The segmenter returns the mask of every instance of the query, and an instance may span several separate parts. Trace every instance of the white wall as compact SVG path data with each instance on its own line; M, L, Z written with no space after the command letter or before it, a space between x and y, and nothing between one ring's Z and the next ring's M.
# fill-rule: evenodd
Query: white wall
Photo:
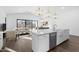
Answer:
M39 18L40 19L40 17L35 17L35 16L33 16L30 14L30 12L32 13L35 14L35 11L34 10L37 10L37 8L33 10L33 6L32 9L30 9L30 11L28 12L28 11L24 13L12 13L7 15L7 31L14 30L16 29L16 21L17 19L28 19L29 20L29 19L31 20L31 19L34 19L35 20L36 19L37 20ZM44 7L44 8L42 7L43 9L45 10L45 13L47 9L46 9L47 7ZM29 8L28 8L29 9ZM45 9L44 9L45 8Z
M16 18L13 16L9 15L8 17L7 15L6 26L6 30L9 31L14 31L16 28Z
M66 12L64 12L61 14L59 14L58 19L57 18L56 22L58 26L58 28L64 29L62 28L66 29L64 28L69 28L70 30L70 34L79 36L79 8L75 8L77 9L70 10Z
M3 9L1 7L0 10L0 23L5 23L5 19L6 15Z
M79 7L76 7L76 8L71 8L71 7L68 7L68 8L65 7L66 9L61 10L58 6L58 9L56 10L57 13L59 13L57 15L56 23L57 23L58 28L60 28L60 29L67 29L67 28L70 29L70 34L72 34L72 35L78 35L79 36L79 26L78 25L79 25ZM23 15L23 14L19 14L17 15L17 14L9 15L7 16L7 30L15 30L16 29L16 20L18 18L20 19L22 18L22 19L27 19L27 16L26 15L28 15L28 14L25 14ZM51 24L54 23L54 19L53 18L51 19L47 19L50 20L49 23L50 26L53 26ZM52 10L52 12L55 12L55 10ZM51 9L53 9L53 7ZM69 8L69 9L68 8Z
M7 22L6 20L7 24L7 31L12 31L16 30L16 28L17 22L16 24L17 19L26 19L26 15L24 14L10 14L8 15L7 16Z
M18 19L22 19L33 20L34 19L35 20L40 18L38 17L36 17L29 13L15 13L13 14L8 14L7 17L7 22L6 20L7 24L7 31L12 31L16 30L17 22L16 24L17 20Z

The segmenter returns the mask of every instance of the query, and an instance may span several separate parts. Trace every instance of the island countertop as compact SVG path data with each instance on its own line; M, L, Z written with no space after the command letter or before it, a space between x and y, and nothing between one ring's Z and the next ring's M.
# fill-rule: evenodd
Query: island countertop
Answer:
M32 30L32 33L37 35L41 35L48 34L54 32L55 32L57 31L53 31L52 29L42 29L40 30Z
M58 29L54 31L52 30L54 29L43 29L39 30L33 30L31 31L33 34L40 35L48 34L54 32L66 30L70 30L68 29Z

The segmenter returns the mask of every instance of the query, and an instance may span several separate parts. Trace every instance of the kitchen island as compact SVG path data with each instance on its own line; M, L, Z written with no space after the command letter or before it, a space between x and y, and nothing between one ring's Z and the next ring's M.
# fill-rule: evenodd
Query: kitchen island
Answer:
M35 52L45 52L55 47L64 41L68 39L69 39L69 30L67 29L58 29L54 31L51 29L43 29L41 30L33 30L32 33L32 50Z
M5 40L6 42L5 35L6 31L0 31L0 51L5 45Z

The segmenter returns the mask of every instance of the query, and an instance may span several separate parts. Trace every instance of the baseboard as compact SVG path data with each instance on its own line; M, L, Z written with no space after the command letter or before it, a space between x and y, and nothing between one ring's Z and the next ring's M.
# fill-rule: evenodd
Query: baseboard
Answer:
M4 48L4 49L10 52L16 52L16 51L7 47Z
M69 36L75 36L79 37L79 35L70 34Z

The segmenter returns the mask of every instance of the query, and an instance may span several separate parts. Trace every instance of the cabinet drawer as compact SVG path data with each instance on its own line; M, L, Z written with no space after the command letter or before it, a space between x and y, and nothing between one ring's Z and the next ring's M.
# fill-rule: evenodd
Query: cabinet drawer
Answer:
M39 39L46 39L47 38L48 40L49 36L50 35L43 35L39 36Z

